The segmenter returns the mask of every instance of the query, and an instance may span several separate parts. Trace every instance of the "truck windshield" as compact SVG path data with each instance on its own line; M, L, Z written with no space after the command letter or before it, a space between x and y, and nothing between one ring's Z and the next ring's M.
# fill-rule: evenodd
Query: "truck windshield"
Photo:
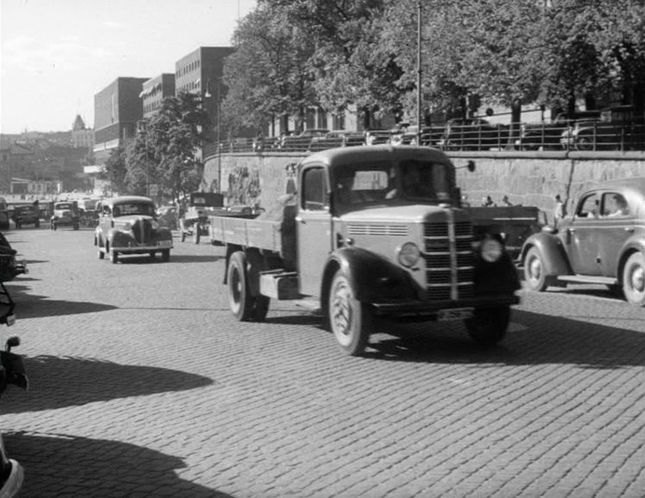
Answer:
M346 207L369 203L395 203L403 201L424 202L446 202L450 200L451 170L449 165L434 162L420 161L416 159L408 159L394 165L388 161L374 164L363 164L337 170L334 193L338 205Z

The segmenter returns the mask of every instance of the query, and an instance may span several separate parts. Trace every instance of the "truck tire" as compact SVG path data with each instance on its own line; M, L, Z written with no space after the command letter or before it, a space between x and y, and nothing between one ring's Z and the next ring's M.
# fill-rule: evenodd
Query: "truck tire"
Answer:
M544 291L547 287L547 279L545 273L544 260L542 254L536 247L531 247L524 258L523 264L525 281L529 289L535 291Z
M254 321L259 322L264 321L268 312L270 298L261 295L251 296L246 268L246 255L241 251L237 251L231 255L227 273L227 278L229 293L229 305L232 312L238 321Z
M483 346L494 346L505 337L510 320L510 306L500 306L500 307L476 309L472 318L466 319L464 322L467 330L472 339Z
M363 353L368 343L373 324L372 312L368 305L357 300L348 278L342 270L338 270L334 276L330 289L328 305L328 320L330 328L334 335L340 348L347 354L353 356L358 356Z
M636 306L645 306L645 256L639 252L635 252L629 256L624 266L622 279L624 296L629 303Z

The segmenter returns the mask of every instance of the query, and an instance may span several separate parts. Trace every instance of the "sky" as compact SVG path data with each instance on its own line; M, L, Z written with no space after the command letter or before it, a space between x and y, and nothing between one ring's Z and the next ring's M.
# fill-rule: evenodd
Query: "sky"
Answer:
M151 78L164 73L174 73L176 61L201 46L229 46L238 21L255 8L256 0L0 0L0 133L11 134L27 131L69 131L77 115L81 115L87 127L94 128L94 96L119 77L134 77Z

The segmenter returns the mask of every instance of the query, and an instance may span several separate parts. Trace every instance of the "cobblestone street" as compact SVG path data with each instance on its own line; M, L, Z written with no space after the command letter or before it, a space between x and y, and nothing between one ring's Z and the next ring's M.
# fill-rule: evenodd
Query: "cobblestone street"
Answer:
M470 341L462 325L398 325L382 322L364 358L344 356L319 319L288 303L272 302L266 323L236 323L228 308L222 248L176 241L169 263L147 257L125 257L116 265L97 259L92 231L31 229L8 232L8 239L27 261L30 272L7 285L15 300L18 322L1 336L20 335L31 385L26 393L11 387L2 399L0 425L9 454L25 467L24 497L90 496L95 497L148 496L199 497L516 497L643 497L645 484L645 311L628 305L600 287L576 287L539 294L522 292L522 304L514 311L510 333L502 345L486 352Z

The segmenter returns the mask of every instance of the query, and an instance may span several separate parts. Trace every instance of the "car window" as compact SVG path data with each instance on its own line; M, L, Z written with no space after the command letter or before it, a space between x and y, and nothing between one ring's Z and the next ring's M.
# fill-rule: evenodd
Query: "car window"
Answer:
M113 217L135 215L148 215L153 216L155 211L154 205L148 203L136 202L131 202L127 203L121 203L113 207Z
M602 215L608 217L622 217L629 216L630 210L627 201L623 195L619 193L604 193L602 201Z
M583 217L590 217L594 218L599 216L600 210L600 201L598 193L592 193L583 198L580 202L578 206L578 210L576 212L576 216Z

